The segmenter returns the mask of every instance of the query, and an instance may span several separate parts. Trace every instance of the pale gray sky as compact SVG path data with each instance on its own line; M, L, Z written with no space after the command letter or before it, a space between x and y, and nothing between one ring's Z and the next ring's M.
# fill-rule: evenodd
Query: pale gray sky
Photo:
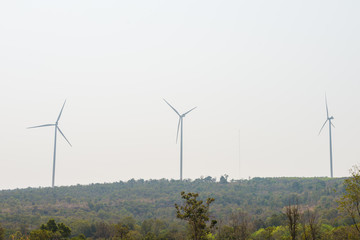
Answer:
M0 138L0 189L45 186L50 186L53 148L53 129L47 128L27 130L25 127L55 122L63 101L68 100L59 124L72 145L71 149L62 137L58 139L56 185L69 185L135 179L179 178L179 145L175 144L178 117L161 99L166 98L180 113L197 106L184 120L184 178L197 178L208 175L219 178L223 173L233 178L288 176L329 176L329 148L327 127L319 137L318 132L326 118L324 95L327 91L330 114L334 116L334 176L348 176L348 169L360 162L360 127L358 123L360 116L360 26L360 1L113 1L1 1L0 6L0 106L1 113ZM239 176L238 135L239 128L241 132L241 171Z

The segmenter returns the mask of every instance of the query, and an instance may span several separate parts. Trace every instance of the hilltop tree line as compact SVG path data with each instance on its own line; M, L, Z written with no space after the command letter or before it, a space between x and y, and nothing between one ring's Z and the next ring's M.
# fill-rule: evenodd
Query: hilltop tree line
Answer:
M0 239L149 239L310 239L359 239L360 235L359 227L360 213L356 200L360 199L360 190L354 186L360 185L359 169L354 169L352 177L345 179L313 178L256 178L249 180L229 181L224 177L220 183L210 177L184 181L166 180L133 180L109 184L96 184L81 186L14 190L0 191Z

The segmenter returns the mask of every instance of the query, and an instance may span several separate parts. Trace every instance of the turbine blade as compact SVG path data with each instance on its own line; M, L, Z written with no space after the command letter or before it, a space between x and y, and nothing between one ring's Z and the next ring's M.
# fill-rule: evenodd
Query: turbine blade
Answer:
M326 106L327 118L329 118L328 108L327 101L326 92L325 94L325 98Z
M57 128L61 134L69 144L72 148L72 146L71 143L70 143L63 133L58 126Z
M183 116L184 116L195 109L196 108L198 107L195 107L183 114Z
M58 122L60 118L64 107L66 102L66 99L62 107L59 115L56 121L57 122Z
M178 139L179 129L180 127L181 117L179 117L178 127L177 130L176 142L177 144Z
M326 124L328 120L329 119L327 119L321 128L318 135L320 135L320 134L322 130Z
M173 107L164 99L163 100L176 112L179 116L180 118L180 115L177 110Z
M29 127L27 129L35 128L44 127L51 126L55 126L55 124L46 124L42 125Z
M331 122L330 122L333 127L335 128L334 124Z

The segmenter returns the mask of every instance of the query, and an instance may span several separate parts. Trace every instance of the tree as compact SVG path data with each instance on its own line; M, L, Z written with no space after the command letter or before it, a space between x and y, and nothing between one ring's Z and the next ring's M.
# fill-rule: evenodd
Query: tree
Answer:
M95 238L106 238L104 239L110 238L110 237L112 234L112 230L110 225L104 222L99 222L95 224L96 228L96 232L94 234Z
M228 225L221 226L221 220L220 223L220 228L218 225L218 230L217 239L241 240L245 240L248 239L253 230L253 223L252 225L251 219L248 213L243 211L239 209L235 212L232 213L229 218Z
M280 212L278 213L274 213L269 217L266 220L265 225L266 227L271 226L277 226L286 225L287 217L285 213Z
M211 176L208 176L203 179L205 182L215 182L216 180L216 178L212 178Z
M130 231L130 229L124 224L118 223L120 224L115 225L116 237L119 237L121 239L125 239Z
M5 231L5 230L2 226L0 222L0 240L4 240L5 238L4 239Z
M348 178L344 180L345 192L337 202L338 202L339 206L339 210L351 217L354 226L359 234L360 236L360 230L358 225L360 218L360 170L358 166L354 166L350 171L351 176Z
M306 240L316 240L321 239L321 226L319 223L319 221L318 216L316 211L310 211L308 208L307 211L303 213L300 220L301 220L303 229L303 239Z
M228 175L226 174L220 177L220 182L221 184L225 184L228 183Z
M50 219L46 224L42 224L40 228L41 229L34 230L30 233L30 237L28 237L32 240L45 240L54 239L52 240L61 239L67 239L69 238L71 234L71 230L69 227L62 223L56 223L54 219Z
M86 240L86 238L84 234L81 234L76 237L70 238L73 240Z
M258 240L273 240L273 232L275 231L276 227L270 226L272 227L262 228L260 229L253 234L251 239Z
M234 232L233 233L234 238L233 239L245 240L246 239L249 237L252 230L252 225L250 221L250 216L246 212L239 210L236 212L231 214L230 219L230 223L232 227Z
M180 193L185 202L184 204L180 206L176 203L175 206L177 213L177 218L188 221L190 229L191 239L196 240L200 240L207 239L207 235L209 234L211 229L215 227L217 221L213 219L210 223L210 226L207 226L207 224L210 220L209 211L209 205L216 200L213 198L207 198L205 205L202 200L198 200L197 197L200 195L197 193L187 193L187 195L184 191Z
M136 220L132 217L128 216L124 218L119 222L119 223L114 226L115 228L115 236L120 238L121 239L129 239L130 237L130 235L134 235L134 234L130 232L135 230L136 222Z
M222 239L234 239L233 237L234 233L234 229L230 226L226 225L222 225L220 221L220 223L218 227L217 239L221 240Z
M29 238L25 235L23 235L20 231L16 231L16 232L10 235L9 238L9 239L14 240L28 240Z
M289 200L289 204L285 209L285 213L288 219L288 227L291 237L292 240L295 240L297 236L298 232L298 225L300 218L300 216L299 207L297 203L295 205L291 205Z
M36 229L38 230L34 230L30 232L29 239L32 240L46 240L53 239L54 235L51 231L40 229Z
M47 230L53 232L54 232L58 231L58 227L54 219L50 219L46 224L42 224L40 228L42 230Z
M62 223L59 223L58 226L58 230L62 237L65 238L69 238L71 234L71 229L69 227Z

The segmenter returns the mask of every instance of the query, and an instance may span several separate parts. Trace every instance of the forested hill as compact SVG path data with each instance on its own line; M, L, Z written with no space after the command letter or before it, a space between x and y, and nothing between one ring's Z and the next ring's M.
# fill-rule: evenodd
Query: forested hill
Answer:
M30 229L37 227L51 218L70 224L80 221L96 222L103 221L110 223L114 223L127 216L131 216L138 221L152 218L173 221L175 217L174 203L181 203L180 191L200 193L200 198L214 197L215 201L211 207L212 214L218 219L226 219L234 210L241 209L247 212L255 219L259 219L266 227L267 221L276 221L276 216L291 202L297 201L301 208L317 209L323 221L333 225L339 224L336 198L343 193L343 179L317 178L254 178L250 180L228 181L217 182L211 177L201 179L180 181L163 179L159 180L130 180L126 182L121 182L50 188L32 188L0 191L0 222L4 227L11 228L17 227L22 224L26 224Z

